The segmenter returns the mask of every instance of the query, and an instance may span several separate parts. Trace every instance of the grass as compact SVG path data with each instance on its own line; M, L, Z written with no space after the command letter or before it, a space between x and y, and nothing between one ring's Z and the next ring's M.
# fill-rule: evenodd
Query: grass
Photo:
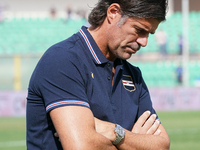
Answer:
M0 118L0 150L25 150L26 148L25 142L26 136L26 123L25 118Z
M166 129L169 135L171 142L171 150L199 150L200 148L200 111L192 111L190 112L158 112L159 117L163 125Z
M191 111L187 112L158 112L158 114L163 126L165 127L169 135L171 142L171 149L169 150L199 150L200 148L200 111ZM25 140L26 136L25 118L0 118L0 149L3 150L26 150Z

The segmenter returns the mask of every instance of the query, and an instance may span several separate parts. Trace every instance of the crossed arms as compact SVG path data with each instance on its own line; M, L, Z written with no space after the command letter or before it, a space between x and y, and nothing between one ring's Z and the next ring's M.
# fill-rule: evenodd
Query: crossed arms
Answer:
M157 115L150 115L149 111L144 112L142 116L138 120L133 127L131 131L125 130L125 138L115 147L112 143L116 137L114 130L115 124L94 118L93 114L90 109L85 107L75 106L65 106L67 107L62 107L54 109L50 113L53 123L61 141L62 146L64 150L118 150L116 149L125 150L169 150L170 142L168 135L164 128L159 121L155 121Z

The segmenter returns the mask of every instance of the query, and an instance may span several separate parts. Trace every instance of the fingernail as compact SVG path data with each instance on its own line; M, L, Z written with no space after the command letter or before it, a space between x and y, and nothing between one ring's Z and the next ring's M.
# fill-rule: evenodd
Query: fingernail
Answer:
M155 120L155 121L160 124L160 120L158 119Z
M149 111L145 111L149 114L151 114L151 112Z

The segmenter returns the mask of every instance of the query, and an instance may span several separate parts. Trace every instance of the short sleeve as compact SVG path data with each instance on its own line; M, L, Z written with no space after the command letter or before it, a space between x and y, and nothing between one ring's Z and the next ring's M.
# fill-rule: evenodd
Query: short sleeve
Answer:
M76 105L90 108L86 93L85 86L86 78L87 80L85 73L84 64L82 63L80 58L74 53L66 53L66 50L63 49L59 47L53 47L48 50L43 56L39 62L34 72L31 80L31 84L33 84L32 88L36 88L32 90L37 90L40 94L44 101L46 112L48 112L55 108L65 106L72 105Z

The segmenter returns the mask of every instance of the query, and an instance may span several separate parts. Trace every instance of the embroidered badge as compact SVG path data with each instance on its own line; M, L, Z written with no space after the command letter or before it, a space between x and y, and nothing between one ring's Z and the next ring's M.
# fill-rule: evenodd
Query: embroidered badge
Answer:
M127 75L123 75L122 80L123 85L125 89L131 92L136 90L136 89L131 76Z

